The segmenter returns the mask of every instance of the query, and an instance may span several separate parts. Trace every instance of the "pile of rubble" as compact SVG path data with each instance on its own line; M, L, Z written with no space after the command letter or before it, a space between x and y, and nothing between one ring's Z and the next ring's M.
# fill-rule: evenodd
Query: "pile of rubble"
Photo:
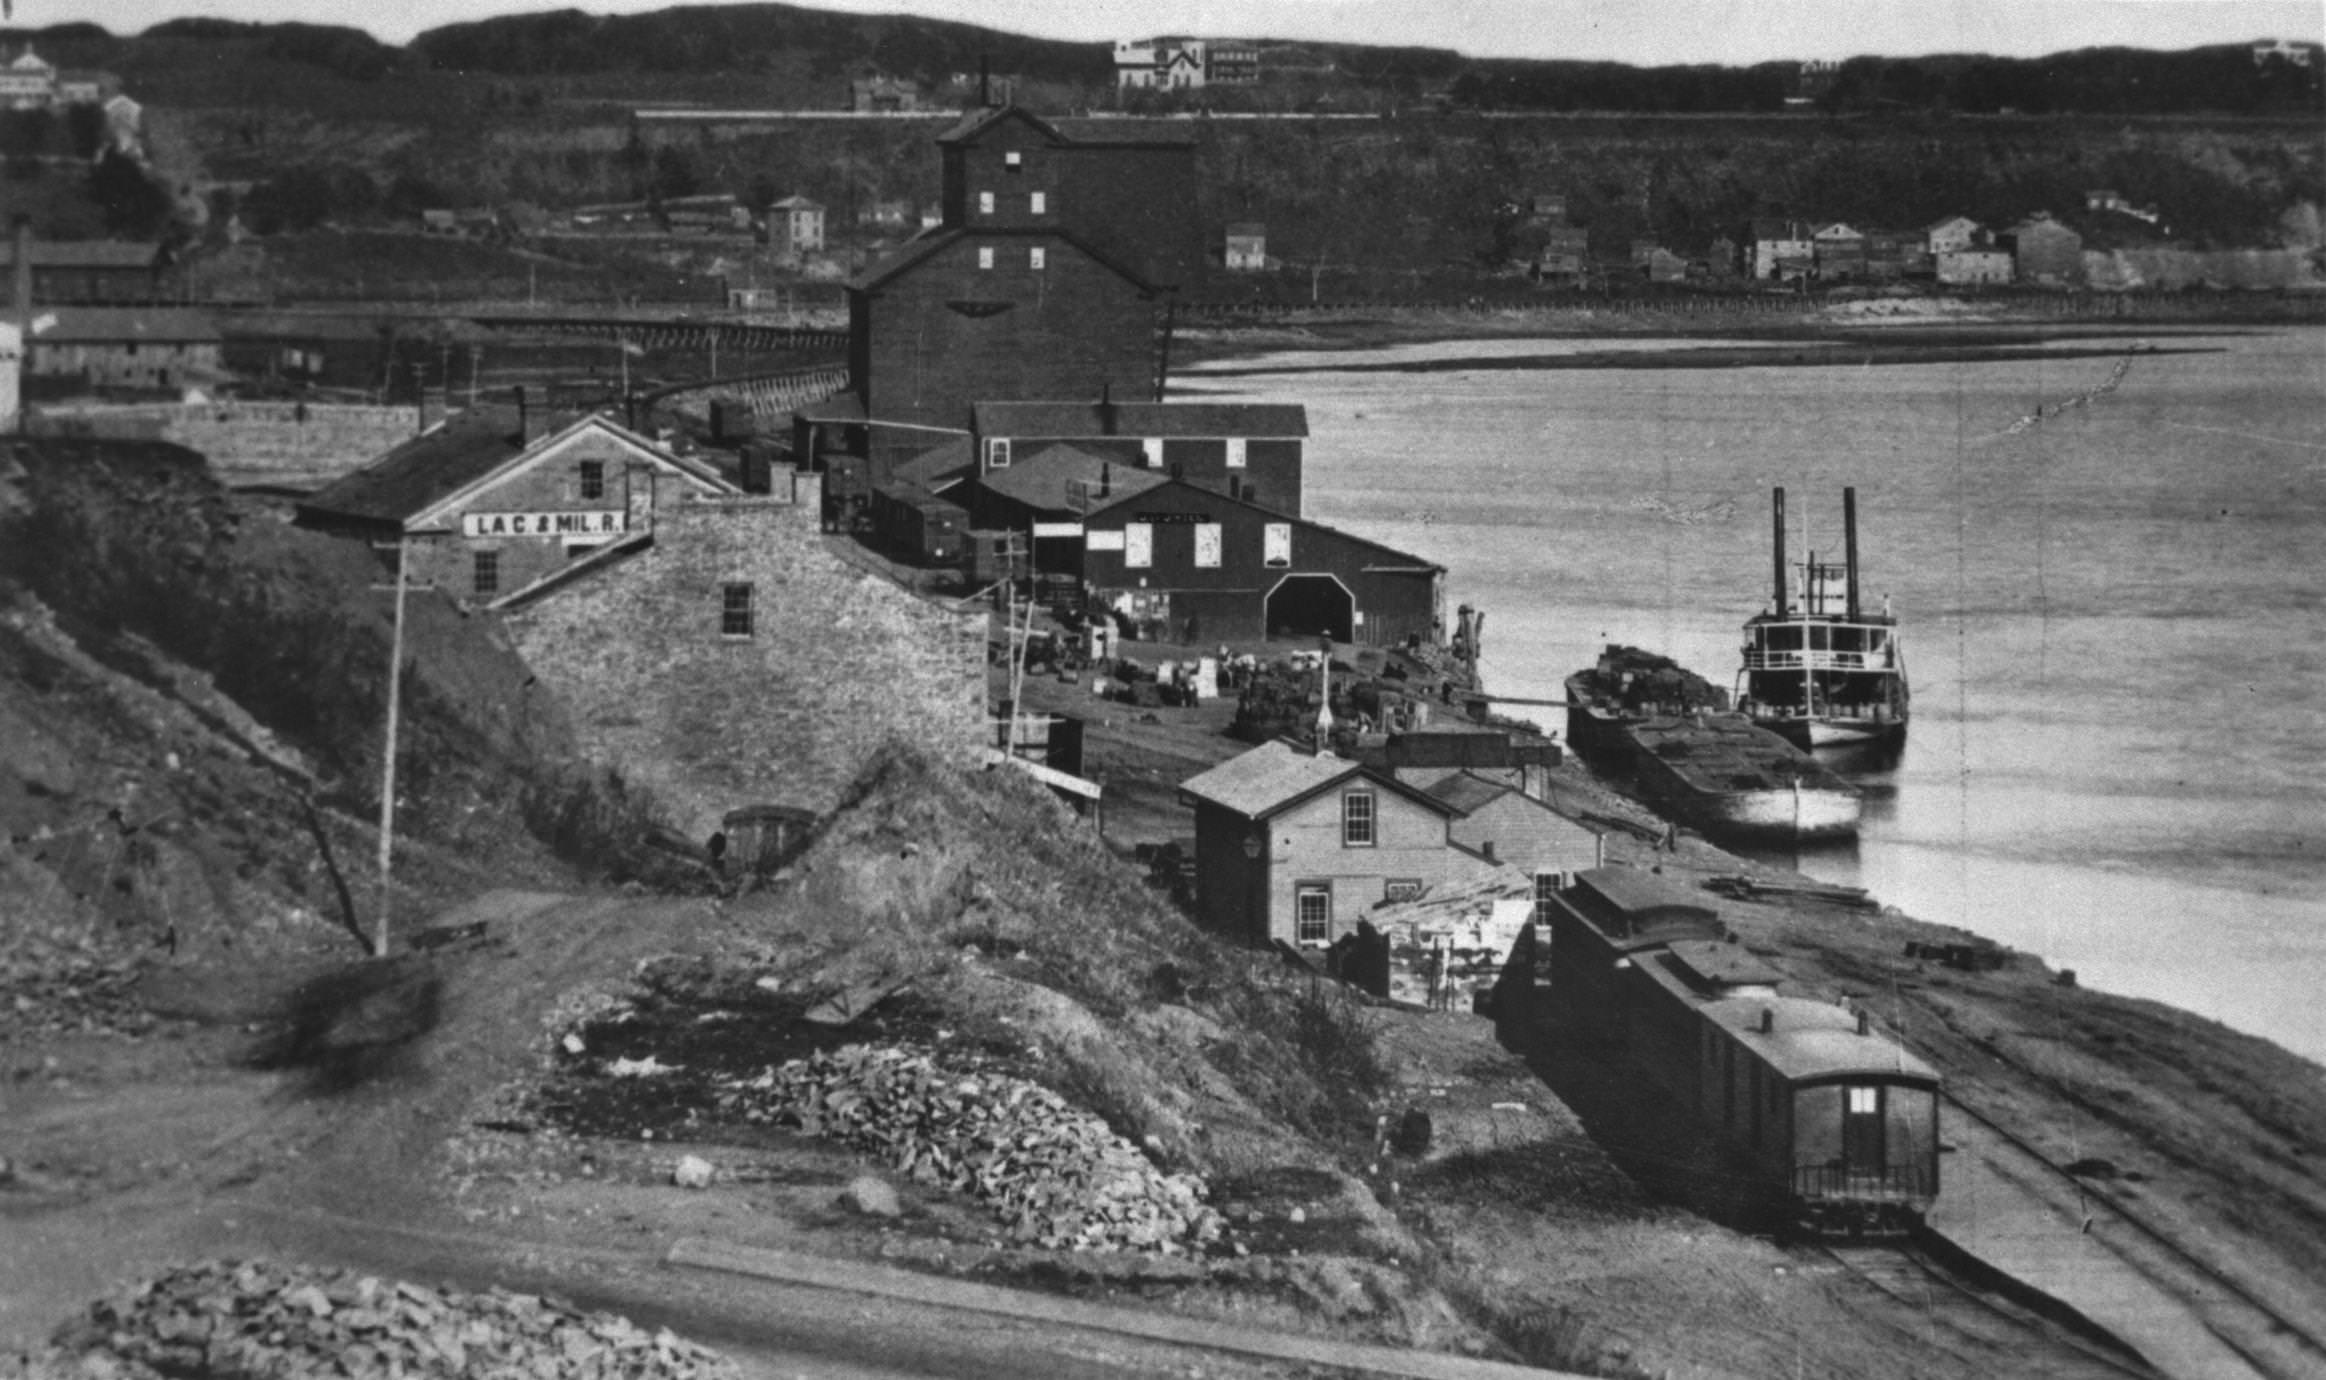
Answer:
M587 1314L542 1298L499 1290L478 1294L264 1262L213 1261L178 1268L92 1305L86 1316L60 1327L50 1353L11 1364L0 1358L0 1375L46 1380L98 1376L150 1380L163 1376L276 1377L387 1377L541 1376L693 1380L735 1375L725 1358L663 1330L649 1332L614 1314Z
M1223 1220L1204 1203L1205 1185L1196 1175L1162 1173L1135 1146L1038 1083L988 1072L965 1076L943 1070L927 1052L904 1046L857 1045L812 1055L723 1086L722 1106L748 1120L784 1122L881 1156L915 1181L973 1195L1000 1214L1016 1242L1051 1249L1102 1251L1137 1249L1174 1253L1206 1247L1219 1239Z
M113 958L90 953L0 955L0 1034L18 1040L104 1033L138 1036L149 1032L157 1023L136 996L140 967L135 959Z

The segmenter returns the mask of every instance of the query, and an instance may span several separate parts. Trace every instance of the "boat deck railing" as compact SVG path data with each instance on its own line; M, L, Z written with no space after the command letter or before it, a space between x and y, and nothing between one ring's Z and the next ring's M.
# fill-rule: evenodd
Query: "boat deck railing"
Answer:
M1744 670L1749 671L1887 671L1893 669L1886 654L1843 651L1769 651L1747 648L1744 653Z

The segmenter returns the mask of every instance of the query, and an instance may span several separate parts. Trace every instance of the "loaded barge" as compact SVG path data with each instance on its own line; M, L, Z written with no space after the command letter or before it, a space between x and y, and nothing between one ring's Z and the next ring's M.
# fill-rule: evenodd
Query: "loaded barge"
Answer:
M1861 792L1800 748L1729 709L1725 692L1663 657L1634 648L1610 645L1595 666L1568 677L1568 740L1577 753L1655 811L1708 834L1747 839L1825 840L1854 837L1859 824Z
M1784 488L1774 489L1774 595L1768 609L1746 621L1737 689L1739 710L1754 723L1803 748L1856 747L1893 751L1902 745L1908 720L1909 692L1897 623L1885 606L1879 615L1862 609L1860 597L1855 488L1844 488L1845 563L1820 563L1812 551L1800 565L1798 586L1788 586Z

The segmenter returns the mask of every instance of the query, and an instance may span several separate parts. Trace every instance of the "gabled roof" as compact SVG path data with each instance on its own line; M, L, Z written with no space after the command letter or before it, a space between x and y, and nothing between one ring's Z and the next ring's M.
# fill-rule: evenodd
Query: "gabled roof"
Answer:
M1265 224L1261 222L1250 222L1232 222L1225 225L1224 234L1229 237L1244 238L1260 238L1265 236Z
M1959 223L1978 228L1980 223L1971 217L1957 213L1942 218L1922 227L1925 233L1948 227Z
M1067 244L1130 282L1143 293L1153 293L1160 289L1135 270L1072 232L1057 227L1023 226L1009 227L944 228L922 234L844 285L852 292L871 293L899 276L966 240L985 238L1032 239Z
M1183 802L1213 804L1253 820L1268 818L1352 779L1361 779L1383 790L1408 798L1442 815L1450 812L1443 802L1365 768L1361 764L1327 754L1311 754L1279 739L1262 745L1182 782L1178 792Z
M1022 401L977 403L972 408L973 429L981 436L1022 436L1040 438L1087 439L1111 436L1177 438L1302 438L1309 434L1304 404L1209 402L1162 402Z
M1062 145L1071 142L1056 127L1020 107L1005 105L969 111L955 124L937 136L936 142L945 145L972 143L989 130L1007 121L1014 120L1026 124L1053 144Z
M637 451L712 490L732 493L735 486L708 466L670 453L602 416L565 414L528 445L521 440L518 409L493 403L459 413L319 491L299 505L301 511L419 526L443 516L444 510L523 467L538 462L589 429L607 432Z
M822 211L824 208L822 204L799 194L795 194L771 203L769 210L807 210Z
M1329 533L1339 539L1374 550L1393 560L1394 564L1366 568L1402 571L1445 571L1442 565L1336 528L1181 480L1165 478L1151 488L1176 485L1200 495L1206 504L1226 503L1240 505L1274 520L1286 522L1301 528ZM1116 498L1103 506L1091 509L1085 516L1096 522L1125 502L1119 481L1115 488ZM1152 471L1138 471L1152 476Z
M1456 813L1466 816L1510 792L1511 788L1464 772L1455 772L1425 787L1426 793L1442 801Z
M975 453L970 439L964 436L950 439L892 468L892 483L917 486L938 494L965 478L973 477L976 469Z
M1171 481L1158 473L1118 459L1100 456L1064 443L1042 447L1026 455L1013 457L1013 464L986 472L978 481L988 491L1040 511L1080 511L1086 495L1095 493L1100 482L1108 485L1109 493L1102 499L1089 500L1106 505L1156 488Z

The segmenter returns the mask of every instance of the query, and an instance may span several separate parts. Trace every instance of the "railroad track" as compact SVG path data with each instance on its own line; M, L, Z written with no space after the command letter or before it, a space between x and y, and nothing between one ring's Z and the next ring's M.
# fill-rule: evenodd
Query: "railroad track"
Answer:
M1996 1359L1999 1374L2039 1374L2047 1380L2163 1380L2158 1371L2107 1333L2039 1296L2020 1298L1941 1262L1917 1244L1905 1242L1879 1245L1824 1245L1802 1248L1898 1303L1916 1317L1921 1341L1935 1350Z
M2035 1171L2100 1206L2143 1247L2184 1276L2178 1283L2157 1276L2157 1281L2211 1335L2262 1376L2297 1377L2326 1374L2326 1340L2208 1260L2187 1248L2122 1197L2072 1174L2026 1140L1949 1096L1942 1115L1974 1123Z

